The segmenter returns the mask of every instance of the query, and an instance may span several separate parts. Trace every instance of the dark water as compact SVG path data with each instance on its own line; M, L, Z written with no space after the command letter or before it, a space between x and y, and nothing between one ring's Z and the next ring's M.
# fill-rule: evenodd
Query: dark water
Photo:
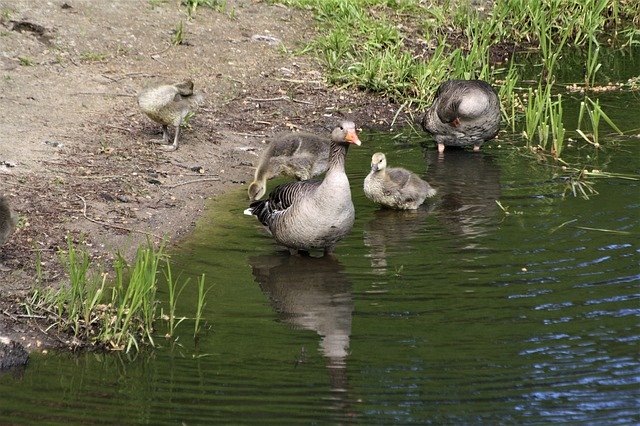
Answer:
M211 287L204 315L210 326L196 346L193 340L193 320L182 322L175 346L158 338L164 347L130 358L108 354L35 354L25 372L0 376L0 424L66 424L359 423L536 424L558 422L577 424L640 424L640 276L639 257L640 181L610 178L593 180L598 193L589 200L562 195L566 184L557 169L538 164L506 147L508 136L479 153L449 151L439 160L432 145L421 146L417 139L364 132L361 136L363 147L350 149L347 165L358 217L353 231L338 247L335 259L292 258L274 244L252 218L241 215L246 204L244 188L216 200L194 234L179 247L173 258L174 268L193 278L204 272ZM426 176L440 195L415 213L380 210L365 199L361 187L372 152L385 151L391 166L404 166ZM598 154L589 147L568 149L566 157L577 154L592 168L638 176L640 169L640 138L608 136ZM637 92L610 97L617 123L631 134L639 128ZM190 313L195 311L196 288L192 284L181 293L179 312Z

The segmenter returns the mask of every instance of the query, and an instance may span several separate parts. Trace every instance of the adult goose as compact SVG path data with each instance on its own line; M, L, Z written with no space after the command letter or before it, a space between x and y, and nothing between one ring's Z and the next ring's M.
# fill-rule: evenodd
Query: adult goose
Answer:
M14 231L16 227L17 223L17 218L16 214L12 211L9 205L8 201L5 196L0 196L0 246L2 246L9 238Z
M163 134L162 145L163 149L169 151L177 150L180 131L180 126L188 114L194 111L204 98L201 93L194 92L194 83L189 80L183 82L174 84L154 84L147 87L140 92L138 98L138 103L142 111L152 120L162 125ZM168 126L175 126L175 132L173 143L170 143L169 137Z
M244 213L257 216L258 220L269 230L277 242L289 248L292 254L299 252L307 253L313 249L323 249L325 254L331 254L339 241L351 231L354 222L355 214L348 180L345 170L345 158L350 144L361 145L353 122L344 121L331 132L328 168L323 180L310 180L286 183L275 188L265 200L254 201Z
M280 175L290 176L300 180L307 180L324 172L328 169L329 146L325 138L311 133L303 132L281 134L271 141L260 157L258 165L255 170L254 179L249 186L248 194L251 201L259 199L266 193L266 181Z
M379 152L372 155L371 170L364 182L364 191L366 196L372 201L385 207L402 210L411 210L416 209L424 202L427 197L431 197L435 195L437 191L414 173L403 168L388 168L385 154Z
M495 137L498 133L500 122L500 104L496 91L486 82L479 80L450 80L441 84L436 93L433 103L426 111L422 121L422 126L424 130L432 135L436 142L440 153L444 152L445 146L454 146L461 147L472 145L475 152L479 150L482 143Z

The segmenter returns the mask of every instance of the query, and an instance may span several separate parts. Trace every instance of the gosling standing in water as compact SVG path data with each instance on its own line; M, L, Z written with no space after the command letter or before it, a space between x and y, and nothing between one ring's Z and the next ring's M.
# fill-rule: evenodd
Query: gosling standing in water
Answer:
M324 172L328 169L329 147L326 137L322 137L311 133L303 132L281 134L276 137L263 152L255 171L254 179L249 186L248 191L249 198L253 201L261 198L266 193L266 180L282 175L293 177L299 180L307 180Z
M174 84L158 84L149 86L142 90L138 97L138 103L143 112L152 120L162 125L163 135L162 141L164 150L173 151L178 148L180 129L181 125L188 114L195 111L204 98L202 94L193 92L194 83L188 80L183 82ZM170 125L175 127L175 133L173 143L170 143L168 128Z
M411 210L416 209L424 202L427 197L431 197L436 194L436 190L414 173L403 168L387 168L386 155L379 152L372 155L371 168L370 172L364 181L364 191L366 196L374 202L389 208L403 210Z
M432 105L426 111L422 121L422 128L431 135L436 141L439 153L443 153L446 146L462 147L472 145L474 151L479 151L482 144L486 141L492 139L498 134L500 123L500 103L496 92L492 86L482 80L450 80L441 84L437 91Z
M14 231L15 231L18 220L17 215L13 212L9 206L8 201L5 196L0 196L0 246L4 245ZM0 269L2 269L2 265L0 263Z

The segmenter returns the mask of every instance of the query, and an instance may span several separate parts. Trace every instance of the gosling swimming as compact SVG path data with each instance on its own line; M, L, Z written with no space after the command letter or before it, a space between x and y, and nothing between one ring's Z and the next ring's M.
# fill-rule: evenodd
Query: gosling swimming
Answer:
M374 202L389 208L403 210L412 210L416 209L424 202L427 197L433 197L437 191L414 173L403 168L388 168L385 153L378 152L373 154L371 162L371 170L364 182L364 191L366 196Z

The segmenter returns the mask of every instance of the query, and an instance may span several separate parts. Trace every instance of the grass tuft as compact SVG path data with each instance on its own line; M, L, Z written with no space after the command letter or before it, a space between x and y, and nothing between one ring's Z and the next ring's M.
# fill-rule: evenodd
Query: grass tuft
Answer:
M115 279L108 282L108 274L95 271L87 251L79 248L68 237L67 250L59 255L67 271L70 283L56 290L37 286L23 305L27 312L45 315L60 332L72 334L78 346L92 346L110 350L137 351L144 345L155 346L154 335L156 323L162 319L166 320L172 336L181 320L176 321L175 304L181 290L176 293L177 281L173 279L168 257L164 252L164 247L154 248L150 242L138 249L132 263L128 263L124 257L118 254L114 263ZM165 317L158 313L159 300L157 296L159 272L163 267L169 291L169 316ZM199 323L206 293L200 290L197 318ZM204 286L204 276L199 283L199 289Z

